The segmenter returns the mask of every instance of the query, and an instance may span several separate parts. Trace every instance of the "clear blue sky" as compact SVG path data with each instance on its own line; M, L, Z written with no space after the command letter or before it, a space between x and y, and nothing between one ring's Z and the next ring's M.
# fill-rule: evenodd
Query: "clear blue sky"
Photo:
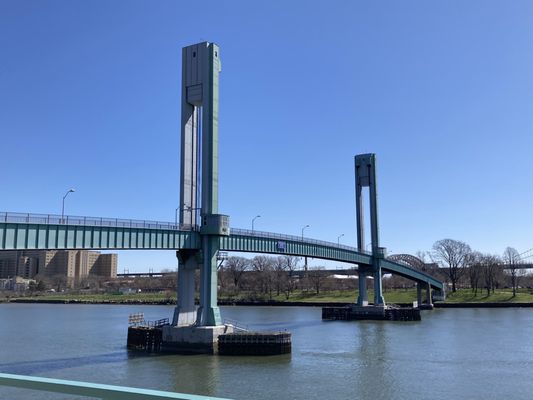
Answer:
M222 70L220 92L220 211L231 215L231 226L247 228L257 213L256 229L300 235L302 225L310 224L306 236L335 242L341 233L345 244L355 244L355 220L353 155L366 152L377 153L381 240L393 253L429 250L435 241L447 237L465 241L482 252L502 253L509 244L522 251L533 247L533 71L533 1L261 1L22 1L0 0L0 210L21 212L60 213L62 196L70 186L77 190L67 198L66 214L173 221L179 194L180 81L181 47L208 39L221 47ZM118 269L143 270L176 267L174 252L121 252Z

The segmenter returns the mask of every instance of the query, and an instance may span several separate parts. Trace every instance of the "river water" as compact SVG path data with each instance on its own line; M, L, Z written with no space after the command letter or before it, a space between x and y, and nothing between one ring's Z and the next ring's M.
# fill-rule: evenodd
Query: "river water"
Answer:
M184 356L180 355L140 356L129 354L125 347L128 314L143 311L147 320L171 317L173 308L166 306L6 304L0 304L0 372L76 380L216 396L234 399L482 399L533 399L533 309L441 309L423 312L422 322L344 321L321 322L321 308L287 307L222 307L222 315L259 330L285 329L293 333L292 355L261 357ZM73 397L0 387L0 399L64 399Z

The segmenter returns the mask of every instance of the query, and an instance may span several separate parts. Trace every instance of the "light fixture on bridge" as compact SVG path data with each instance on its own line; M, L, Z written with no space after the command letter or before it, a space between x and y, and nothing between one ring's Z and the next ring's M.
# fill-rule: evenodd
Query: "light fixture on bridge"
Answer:
M302 227L301 232L302 242L304 238L304 230L309 227L311 226L309 225L304 225L306 226Z
M63 197L62 202L62 208L61 219L61 223L64 223L64 216L65 200L69 193L75 192L75 190L74 188L70 188Z
M252 220L252 234L254 231L254 222L256 219L261 217L261 215L259 215L255 216Z
M340 238L344 236L345 236L344 232L343 234L339 235L337 239L338 245L340 245Z

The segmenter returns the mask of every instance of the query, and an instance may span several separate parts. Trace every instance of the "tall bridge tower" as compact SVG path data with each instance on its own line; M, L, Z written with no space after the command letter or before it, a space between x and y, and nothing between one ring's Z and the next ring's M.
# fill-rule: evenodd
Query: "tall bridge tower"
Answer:
M356 204L357 240L357 247L360 252L365 252L364 206L363 199L363 187L369 187L369 197L370 231L373 261L371 266L359 265L358 272L359 296L357 302L358 306L368 306L366 277L371 274L374 279L374 306L385 306L384 299L382 293L382 285L381 260L385 255L385 249L379 246L379 232L377 202L376 161L375 153L355 155Z
M221 65L219 49L216 44L205 42L183 48L182 53L181 140L181 162L179 223L194 229L200 224L201 250L177 250L178 262L178 298L173 320L173 326L214 326L221 325L220 313L217 304L217 255L219 248L219 235L229 235L229 216L218 214L218 118L219 76ZM195 271L200 268L200 307L196 310L194 300L195 284L194 279Z

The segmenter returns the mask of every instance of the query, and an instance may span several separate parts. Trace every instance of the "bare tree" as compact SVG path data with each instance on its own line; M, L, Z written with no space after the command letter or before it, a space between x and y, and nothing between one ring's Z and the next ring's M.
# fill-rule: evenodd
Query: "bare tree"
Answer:
M480 289L480 282L482 275L482 263L483 255L478 252L474 252L469 256L468 267L468 275L470 283L471 288L475 296L477 295L478 289Z
M468 257L471 252L470 246L463 242L451 239L444 239L434 243L433 248L433 257L444 267L448 268L448 276L452 285L452 291L456 292L457 283L463 274L468 261Z
M290 295L296 287L297 279L294 275L296 270L297 270L300 259L299 257L291 256L281 256L285 265L285 269L287 274L287 278L285 282L285 293L286 299L289 299Z
M517 250L511 247L507 247L504 252L503 257L503 261L507 268L510 274L512 290L513 290L513 297L517 296L516 295L516 291L518 287L519 279L522 274L522 270L518 268L518 264L520 261L520 256Z
M249 266L249 260L243 257L238 257L232 256L227 259L224 265L224 269L227 271L231 278L236 291L240 289L241 284L241 280L244 273L248 270Z
M56 292L60 292L62 291L68 286L69 282L67 278L67 276L60 274L56 274L51 277L50 277L53 287L55 287Z
M252 261L252 266L259 284L261 293L268 294L270 300L272 300L274 282L273 271L273 258L265 256L255 256Z
M177 273L171 273L173 274L163 276L159 279L160 283L160 286L165 289L169 290L172 292L176 289L177 285Z
M308 278L315 290L317 295L320 293L320 290L323 282L326 278L325 271L324 273L325 268L323 267L313 267L309 269L308 274Z
M480 261L485 288L487 291L487 296L490 296L492 290L493 294L496 286L496 278L500 269L501 260L496 256L488 254L482 256Z
M285 261L284 257L277 257L274 261L273 265L275 282L277 296L279 296L282 290L287 286L287 282L289 279L287 272L287 265Z

